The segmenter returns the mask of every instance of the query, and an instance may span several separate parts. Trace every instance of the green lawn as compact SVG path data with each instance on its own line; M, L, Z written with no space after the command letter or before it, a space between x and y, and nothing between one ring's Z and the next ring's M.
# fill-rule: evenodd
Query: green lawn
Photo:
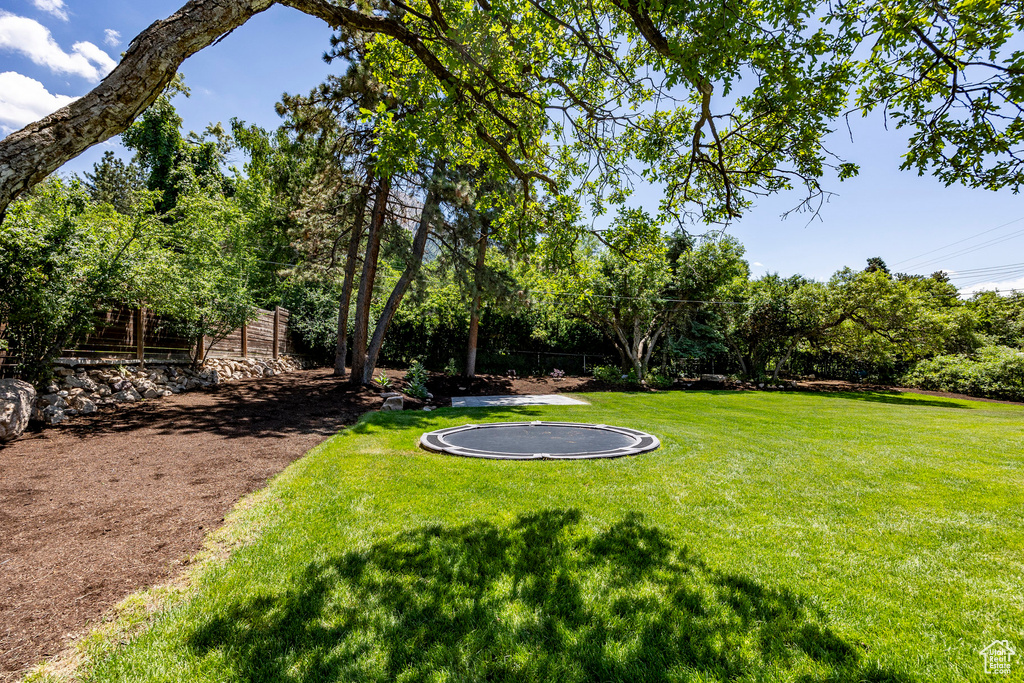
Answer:
M83 643L85 680L222 681L480 681L907 681L1024 680L1024 408L910 395L692 392L659 394L588 394L589 406L373 414L297 462L235 512L217 538L238 545L227 561L213 552L194 568L192 587L129 600L118 627ZM662 438L660 451L620 460L571 462L498 462L429 454L415 448L420 432L468 422L522 419L603 422L646 430ZM979 651L994 639L1009 639L1021 654L1008 678L985 675ZM140 617L154 601L161 607L149 618Z

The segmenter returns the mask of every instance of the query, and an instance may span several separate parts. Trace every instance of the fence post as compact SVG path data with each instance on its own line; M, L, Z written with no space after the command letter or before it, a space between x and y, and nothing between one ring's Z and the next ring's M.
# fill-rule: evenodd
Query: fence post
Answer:
M280 333L280 307L276 306L274 311L273 326L273 345L272 356L274 359L278 358L279 352L278 350Z
M136 310L134 330L136 345L136 357L140 362L144 361L145 351L144 337L145 335L145 307L141 306Z
M247 357L247 324L243 323L241 327L241 355L243 358Z

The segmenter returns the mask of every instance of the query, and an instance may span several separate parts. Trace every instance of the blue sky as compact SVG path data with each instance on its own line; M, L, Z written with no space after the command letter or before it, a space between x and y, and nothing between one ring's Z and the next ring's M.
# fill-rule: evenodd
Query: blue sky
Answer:
M728 230L745 244L755 274L772 271L824 279L843 266L861 268L868 257L880 256L896 271L929 273L942 268L953 272L959 286L975 283L980 287L1024 288L1024 266L1004 269L994 278L970 270L1024 263L1024 200L1011 193L945 187L935 179L898 171L905 138L900 131L885 130L880 116L851 119L853 142L845 126L832 136L831 149L861 165L861 176L847 182L827 181L827 188L837 193L822 210L820 220L798 213L783 221L779 216L800 198L783 195L762 201ZM146 0L0 0L0 134L6 134L74 97L84 95L112 66L131 38L155 20L170 16L184 1ZM251 20L219 43L188 59L181 68L193 97L175 101L187 129L202 130L209 122L227 121L234 116L271 129L280 123L273 106L283 92L306 93L332 71L321 59L332 31L324 23L288 8L274 7ZM119 149L115 140L90 150L64 167L68 173L89 170L105 149ZM647 188L636 195L652 209L657 208L657 189Z

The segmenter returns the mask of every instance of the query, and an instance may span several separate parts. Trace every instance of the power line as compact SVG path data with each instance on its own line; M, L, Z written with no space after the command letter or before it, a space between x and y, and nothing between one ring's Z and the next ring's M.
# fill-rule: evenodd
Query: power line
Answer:
M919 269L937 264L945 260L972 253L1016 238L1024 235L1024 228L1015 232L999 237L993 239L978 245L973 246L920 263L914 265L911 269Z
M891 265L896 266L910 262L948 248L977 238L981 236L995 231L1020 221L1024 220L1024 216L1018 218L993 228L954 242L907 259L906 259Z

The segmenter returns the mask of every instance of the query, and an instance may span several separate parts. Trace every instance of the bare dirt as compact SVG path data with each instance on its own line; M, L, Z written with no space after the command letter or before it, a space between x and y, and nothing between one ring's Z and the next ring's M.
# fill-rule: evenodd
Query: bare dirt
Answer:
M380 388L354 387L333 377L327 368L226 384L209 391L186 393L81 417L64 426L30 433L0 449L0 682L16 680L27 667L61 650L113 605L135 590L169 579L201 548L203 537L222 523L225 514L240 497L257 489L316 444L381 405ZM472 379L433 377L428 385L436 405L446 405L452 395L536 394L616 389L586 378L519 378L483 376ZM833 391L896 391L891 388L824 382L802 382L799 389ZM402 372L387 371L397 384ZM420 408L419 401L406 401L409 408Z

